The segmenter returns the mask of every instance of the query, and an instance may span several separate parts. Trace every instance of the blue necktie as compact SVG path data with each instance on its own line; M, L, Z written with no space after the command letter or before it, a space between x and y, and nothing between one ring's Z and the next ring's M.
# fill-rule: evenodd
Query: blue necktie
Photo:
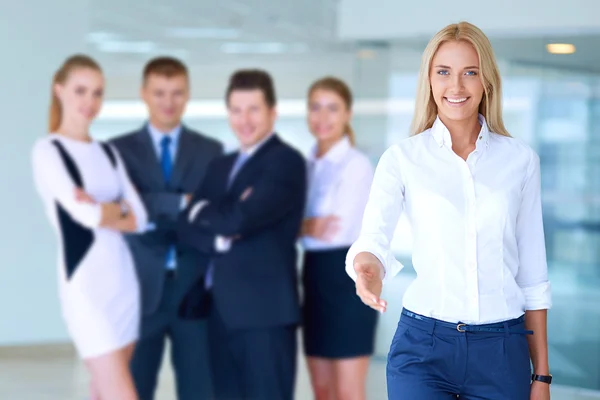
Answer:
M164 178L166 183L170 181L172 170L173 165L170 148L172 140L170 136L164 136L160 142L161 148L161 166ZM168 250L166 260L166 268L173 271L176 267L175 252L175 247L171 246Z

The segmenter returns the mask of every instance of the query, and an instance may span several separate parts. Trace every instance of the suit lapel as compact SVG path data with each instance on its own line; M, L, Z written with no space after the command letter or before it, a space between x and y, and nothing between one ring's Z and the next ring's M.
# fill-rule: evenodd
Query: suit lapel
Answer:
M141 165L147 170L147 174L152 177L153 180L156 180L159 186L164 187L164 179L162 171L150 133L147 128L147 125L139 131L138 136L139 147L138 152L141 158Z
M237 183L241 180L243 180L246 175L252 171L254 165L258 163L264 154L268 153L270 149L277 146L281 142L276 134L273 134L261 147L257 149L255 153L251 156L239 170L229 186L230 190L234 188ZM236 157L234 158L229 171L233 168L238 153L236 153Z
M192 162L197 155L193 146L191 134L182 126L177 148L175 154L175 163L171 177L170 186L177 188L184 177Z

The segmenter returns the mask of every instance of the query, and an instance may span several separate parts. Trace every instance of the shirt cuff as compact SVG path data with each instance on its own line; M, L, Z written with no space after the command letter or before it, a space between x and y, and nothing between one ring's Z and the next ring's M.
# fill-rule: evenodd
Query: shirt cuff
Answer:
M544 282L535 286L525 287L521 288L523 294L525 298L525 309L529 311L549 309L552 307L551 294L551 286L549 282Z
M188 205L187 197L186 195L182 195L181 197L180 204L180 210L184 210Z
M195 204L190 211L188 218L188 220L191 224L194 221L196 217L204 207L208 205L210 203L206 200L202 200Z
M354 266L354 260L357 255L362 252L367 252L373 254L380 261L383 266L384 272L383 282L384 284L393 278L404 267L400 262L396 260L391 250L383 250L379 248L380 246L367 243L359 239L359 240L352 245L346 256L346 273L356 282L357 276Z
M218 253L224 253L230 250L231 246L231 240L228 238L221 236L216 236L215 241L215 247Z

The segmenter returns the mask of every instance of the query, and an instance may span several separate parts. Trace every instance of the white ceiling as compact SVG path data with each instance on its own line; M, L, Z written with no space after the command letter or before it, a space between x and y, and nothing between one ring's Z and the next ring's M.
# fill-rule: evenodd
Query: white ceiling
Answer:
M113 82L119 82L108 90L113 97L131 97L131 91L138 86L140 72L145 61L158 54L171 54L182 58L190 67L194 80L199 81L202 94L213 97L222 91L229 73L236 68L252 66L271 70L279 85L287 85L289 90L284 90L288 96L301 96L310 80L325 74L336 74L346 79L354 79L358 69L366 63L390 63L396 67L414 70L420 61L418 56L429 38L414 38L407 40L383 40L376 43L362 43L358 41L342 41L337 38L337 0L162 0L94 0L91 5L90 33L87 39L89 52L101 62ZM536 67L563 68L567 71L600 73L600 35L492 39L498 58ZM573 43L577 48L576 54L565 56L549 55L544 46L553 41ZM373 47L374 51L360 51L365 48ZM378 58L385 53L386 57Z

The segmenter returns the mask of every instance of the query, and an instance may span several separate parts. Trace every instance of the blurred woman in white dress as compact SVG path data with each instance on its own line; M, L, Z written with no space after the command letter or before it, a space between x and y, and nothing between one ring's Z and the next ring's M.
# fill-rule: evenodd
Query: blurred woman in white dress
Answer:
M54 76L50 113L49 134L36 141L32 153L32 159L35 185L44 205L47 216L58 237L59 246L58 269L59 290L63 316L69 333L92 378L91 390L93 399L108 400L128 400L137 399L129 368L129 364L134 344L137 340L140 315L139 290L132 257L122 234L138 232L147 224L147 214L138 195L130 182L119 155L115 149L90 137L89 127L101 108L104 89L103 75L98 64L87 56L77 55L68 58Z

